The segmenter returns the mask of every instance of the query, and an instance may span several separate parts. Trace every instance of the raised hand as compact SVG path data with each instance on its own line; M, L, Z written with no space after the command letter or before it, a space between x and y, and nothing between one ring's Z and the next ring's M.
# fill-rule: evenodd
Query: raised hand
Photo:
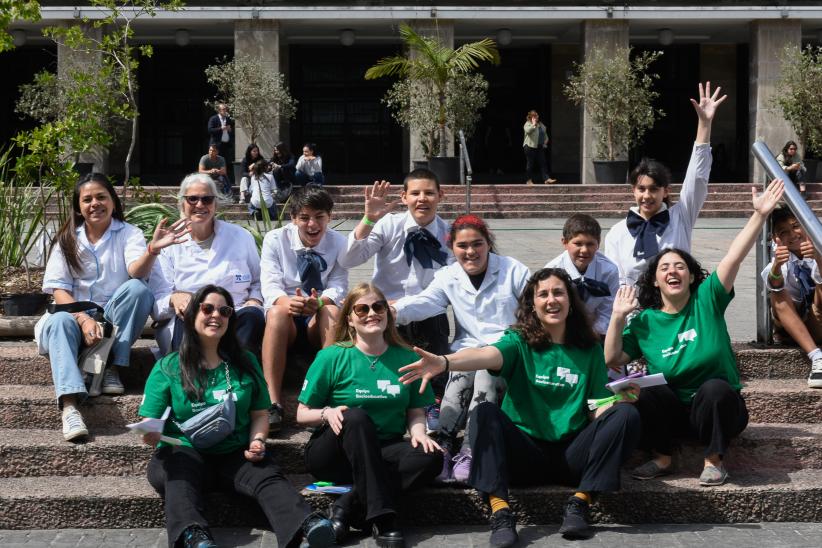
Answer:
M695 109L700 121L710 124L711 123L720 104L727 99L727 95L718 96L722 88L718 86L712 94L711 91L711 84L709 80L704 86L700 81L699 86L699 101L690 98L690 100Z
M369 187L364 188L365 198L365 215L370 221L375 223L393 210L398 202L397 200L387 202L386 197L391 185L385 180L375 181L369 192Z
M774 252L774 264L771 271L780 272L781 270L781 266L785 264L789 261L790 257L790 251L787 246L777 246Z
M636 293L636 288L633 286L621 286L617 291L613 305L612 314L618 317L625 318L635 310L637 309L639 305Z
M188 240L191 232L190 220L184 219L180 219L167 227L165 226L167 222L167 218L163 218L159 222L156 227L151 241L149 245L152 251L158 251L169 246L182 243Z
M421 359L397 370L404 373L398 380L407 385L421 378L421 383L419 392L422 394L429 380L439 374L445 371L445 361L443 357L438 355L433 354L415 346L413 349Z
M784 189L784 182L780 179L773 179L762 194L758 194L756 187L752 187L752 202L754 210L763 216L767 217L775 207L783 195Z

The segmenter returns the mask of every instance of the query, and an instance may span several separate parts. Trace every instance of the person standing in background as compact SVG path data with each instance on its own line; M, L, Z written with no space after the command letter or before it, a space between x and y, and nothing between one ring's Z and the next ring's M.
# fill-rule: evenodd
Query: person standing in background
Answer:
M208 122L209 145L217 145L219 155L227 159L232 158L232 149L234 134L234 120L228 115L227 106L221 102L217 107L217 113L211 116Z
M525 123L523 127L524 133L523 149L526 157L527 184L531 184L542 181L546 184L552 184L558 181L551 177L548 172L546 162L545 151L550 141L548 137L546 126L539 119L539 115L534 109L528 112Z

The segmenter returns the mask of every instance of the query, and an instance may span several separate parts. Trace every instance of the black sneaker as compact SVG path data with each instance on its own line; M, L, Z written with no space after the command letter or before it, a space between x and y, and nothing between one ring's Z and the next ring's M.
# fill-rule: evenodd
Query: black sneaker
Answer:
M218 546L208 530L198 525L192 525L184 530L181 536L184 548L217 548Z
M518 536L516 530L516 519L509 508L503 508L494 513L490 519L491 534L490 539L490 545L496 547L512 547L518 540Z
M269 416L269 434L277 434L282 429L284 412L282 406L278 403L273 403L268 410Z
M586 539L594 535L590 526L590 505L585 501L575 496L571 496L567 501L562 524L559 531L563 538L570 540L577 539Z
M331 546L335 544L335 532L333 527L331 521L318 512L312 512L304 521L302 525L303 537L303 541L300 548L323 548Z

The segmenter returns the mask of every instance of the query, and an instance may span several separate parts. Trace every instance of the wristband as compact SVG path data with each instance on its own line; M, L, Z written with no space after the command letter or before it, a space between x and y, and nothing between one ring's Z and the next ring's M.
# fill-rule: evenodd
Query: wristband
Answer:
M361 218L361 222L367 226L373 227L376 223L368 219L367 215L364 215L362 219Z
M772 271L769 271L768 274L768 278L774 280L782 280L783 278L781 271L778 275L774 275Z
M322 409L320 417L321 422L321 426L325 426L327 424L327 420L325 416L326 411L330 408L327 406Z
M319 310L324 306L324 302L321 295L317 298L318 302L318 305L317 310Z
M147 245L147 250L150 255L156 256L160 255L160 251L154 252L151 247L151 243L150 241Z
M258 437L256 437L252 439L252 442L257 441L263 443L264 445L266 444L266 440L264 438Z
M445 373L449 373L450 371L450 362L447 356L446 355L442 355L442 356L445 360Z

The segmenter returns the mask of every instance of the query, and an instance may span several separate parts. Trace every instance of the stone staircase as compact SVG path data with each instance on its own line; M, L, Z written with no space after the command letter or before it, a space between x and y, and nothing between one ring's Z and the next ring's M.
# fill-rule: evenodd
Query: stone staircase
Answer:
M629 185L625 184L579 185L536 185L507 184L503 185L474 185L471 192L472 212L489 219L518 218L567 218L572 212L586 212L598 218L618 218L626 215L629 207L635 203ZM709 185L709 195L701 212L701 217L748 217L750 212L750 183L716 183ZM325 186L335 200L334 219L359 219L363 214L363 185L349 185L345 186ZM453 218L466 211L466 186L446 185L442 188L446 196L439 209L445 218ZM808 183L805 198L818 215L822 215L822 183ZM227 220L243 220L248 218L246 204L220 205L220 210ZM178 189L171 187L145 187L146 191L159 193L163 202L172 205L176 203L174 196ZM678 201L681 185L672 185L670 189L672 202ZM392 194L394 199L399 199L399 184ZM234 195L239 192L235 186Z
M98 396L82 409L93 437L88 443L76 445L62 441L59 412L55 403L49 365L30 342L0 342L0 498L0 529L113 528L163 527L164 521L162 502L145 481L145 470L151 450L122 427L136 417L143 383L154 362L149 340L140 340L132 352L131 366L122 376L128 392L120 397ZM778 521L822 521L822 391L806 388L807 360L796 348L766 348L740 344L735 347L745 383L744 393L750 411L751 425L735 443L726 461L732 479L721 488L700 488L696 478L701 467L701 450L688 442L682 449L682 469L677 475L658 481L638 482L625 476L621 493L602 496L594 507L594 519L601 523L716 523ZM409 524L486 524L485 506L474 491L455 487L431 487L405 497L401 516ZM548 486L513 490L513 504L522 524L558 523L568 487ZM212 526L265 526L264 518L254 503L236 495L212 494L207 505ZM297 487L310 483L303 460L303 448L309 434L292 423L269 446ZM294 420L298 372L289 378L286 417ZM313 493L307 497L314 507L326 507L331 498Z

